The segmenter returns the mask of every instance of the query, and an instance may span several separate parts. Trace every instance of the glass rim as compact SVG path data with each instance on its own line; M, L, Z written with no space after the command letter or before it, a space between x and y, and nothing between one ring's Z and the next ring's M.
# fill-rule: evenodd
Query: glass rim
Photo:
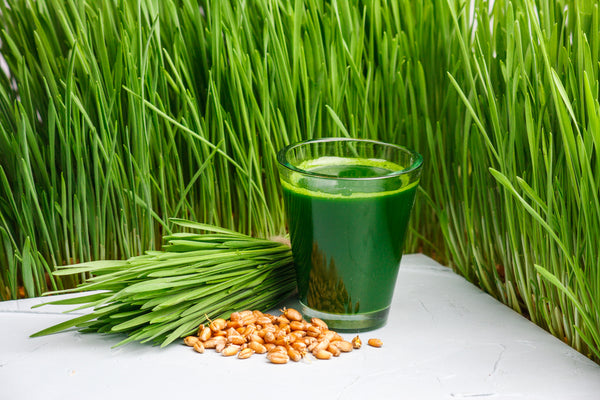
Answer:
M342 138L330 137L328 138L309 139L290 144L281 149L277 154L277 160L280 166L284 167L294 172L317 178L337 180L360 181L364 181L381 180L399 177L409 174L419 169L423 163L423 155L408 147L370 139L350 138ZM368 143L383 146L410 153L413 158L411 165L400 170L391 172L385 175L373 177L341 177L325 174L308 171L297 167L293 165L288 161L287 156L288 152L293 149L307 144L318 143L327 143L330 142L345 142Z

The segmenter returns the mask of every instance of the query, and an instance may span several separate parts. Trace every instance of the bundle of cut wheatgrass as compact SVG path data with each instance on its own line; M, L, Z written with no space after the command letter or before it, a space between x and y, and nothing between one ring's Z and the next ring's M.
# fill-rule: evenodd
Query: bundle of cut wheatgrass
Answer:
M195 331L199 325L211 319L228 317L233 311L243 309L270 309L291 294L295 287L291 251L288 245L276 241L259 239L214 226L183 220L173 220L179 226L205 231L208 233L175 233L165 238L166 244L161 251L151 251L124 261L97 261L59 267L55 275L91 274L88 278L76 288L52 293L61 294L79 291L92 291L86 295L49 302L39 305L79 305L75 310L93 307L93 311L35 333L33 337L54 333L75 327L84 332L111 333L128 335L118 345L136 341L144 343L151 342L164 346Z

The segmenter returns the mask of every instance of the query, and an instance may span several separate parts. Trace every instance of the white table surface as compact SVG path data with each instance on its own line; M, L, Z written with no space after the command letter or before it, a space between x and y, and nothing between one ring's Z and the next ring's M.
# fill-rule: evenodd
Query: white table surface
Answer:
M382 338L384 347L377 349L365 345L360 349L323 362L307 356L303 361L281 365L270 364L263 355L255 355L247 360L225 357L211 350L202 355L181 344L174 344L162 349L148 345L133 344L112 348L122 337L79 333L73 330L40 338L29 338L30 334L74 316L60 313L69 307L47 306L30 310L32 305L49 300L40 298L0 302L0 399L137 399L184 398L297 399L480 399L600 399L600 367L574 350L433 260L422 255L406 255L403 259L388 323L384 328L360 334L364 344L369 337ZM354 334L342 334L348 340Z

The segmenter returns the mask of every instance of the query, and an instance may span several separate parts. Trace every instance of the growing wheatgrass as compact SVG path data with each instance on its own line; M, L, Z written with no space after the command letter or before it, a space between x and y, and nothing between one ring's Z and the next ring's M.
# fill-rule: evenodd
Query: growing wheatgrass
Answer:
M516 2L495 2L490 16L485 12L477 14L477 26L491 26L490 30L474 29L472 41L460 43L470 51L462 53L462 62L469 65L466 78L450 75L450 80L461 96L471 123L464 128L466 162L460 166L472 166L466 175L457 176L457 182L463 182L462 198L469 228L468 252L481 285L516 310L527 315L535 322L595 360L600 360L600 297L598 253L596 236L600 225L598 158L599 135L598 74L598 7L576 2ZM485 187L494 192L478 190Z
M16 298L21 285L27 296L74 286L83 279L50 275L55 266L91 260L126 259L160 245L162 236L171 234L173 216L214 224L262 238L285 232L282 204L275 171L275 152L284 145L301 139L328 136L368 137L411 146L425 155L425 166L406 250L431 254L497 298L596 361L600 361L600 277L597 238L600 229L598 140L600 108L598 104L599 31L598 3L572 0L537 0L315 1L255 0L243 3L179 1L96 2L47 0L35 2L17 1L1 6L1 52L10 69L10 77L0 74L0 269L1 298Z
M9 156L1 168L6 177L1 188L7 199L2 208L5 260L23 273L25 294L31 296L66 284L61 280L48 283L42 263L52 266L105 258L127 258L158 245L161 235L170 233L169 217L178 217L211 223L264 238L286 231L275 166L275 151L291 142L310 137L345 135L380 136L382 140L396 141L407 121L397 120L395 109L409 109L397 92L407 92L411 79L395 75L404 60L392 36L381 43L379 37L391 35L402 11L393 7L384 20L377 20L344 1L330 6L318 3L262 1L239 5L187 2L104 2L98 6L80 2L46 1L34 5L19 1L3 9L3 53L13 75L2 89L7 100L6 123L2 123L2 148ZM31 257L36 277L21 267L27 238L31 241ZM4 297L16 297L19 284L14 273L3 290ZM356 28L370 26L369 37ZM378 56L380 48L394 57ZM368 79L361 72L367 61ZM17 129L22 141L12 134Z

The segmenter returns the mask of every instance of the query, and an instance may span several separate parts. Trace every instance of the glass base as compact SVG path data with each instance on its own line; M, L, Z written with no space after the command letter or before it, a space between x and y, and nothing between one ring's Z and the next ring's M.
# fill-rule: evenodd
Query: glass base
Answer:
M370 313L352 314L336 314L315 310L300 302L301 312L308 321L314 317L318 318L326 322L330 329L341 332L360 332L372 330L382 327L386 324L389 311L389 307L382 310L375 311Z

